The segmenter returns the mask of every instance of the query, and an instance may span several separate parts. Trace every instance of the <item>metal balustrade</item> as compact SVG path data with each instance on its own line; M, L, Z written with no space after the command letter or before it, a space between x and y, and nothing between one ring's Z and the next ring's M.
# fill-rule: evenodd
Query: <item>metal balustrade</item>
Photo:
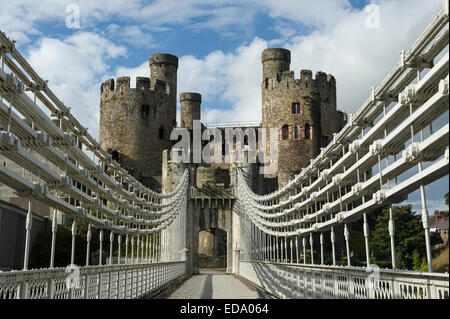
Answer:
M53 298L57 299L78 298L137 298L153 291L186 272L185 239L187 197L189 186L189 171L185 170L172 191L165 193L160 193L145 187L126 171L107 154L50 89L15 48L13 42L0 31L0 156L14 165L0 165L0 182L14 191L18 196L28 199L28 211L25 228L26 232L23 270L17 271L0 272L0 298L21 298L30 299ZM31 202L32 198L53 208L52 241L48 268L29 270L30 241L32 222ZM73 218L71 259L67 260L68 268L55 268L55 244L58 239L57 230L57 219L58 212ZM86 258L86 265L74 266L77 223L81 220L88 222ZM93 226L100 229L100 253L98 266L93 266L90 257L90 246ZM110 230L108 265L103 265L104 230ZM79 279L75 288L68 289L67 279L74 276ZM20 172L12 168L20 166ZM112 264L114 256L118 264ZM172 234L169 239L168 230Z
M0 299L129 299L142 297L149 294L185 273L185 261L173 262L146 263L131 265L109 265L80 267L77 281L73 281L71 288L67 289L66 284L69 274L65 268L44 269L24 271L16 271L0 276Z
M435 127L436 120L448 113L449 96L448 1L444 1L445 7L407 51L402 51L400 61L370 95L345 126L308 166L283 187L273 193L264 195L255 194L248 184L250 171L243 162L233 171L236 182L228 204L239 217L240 237L234 260L239 274L280 298L397 299L449 298L449 275L433 273L425 186L449 173L449 123ZM154 292L186 272L186 231L189 194L198 194L191 188L188 168L178 179L173 190L167 193L160 193L145 187L118 164L85 129L15 48L13 42L0 31L0 155L13 164L0 166L0 181L22 198L27 198L29 206L25 226L26 235L23 270L0 272L0 299L69 299L138 298ZM403 271L395 268L395 229L403 225L394 225L391 205L399 203L416 190L420 191L429 272ZM52 241L48 269L28 269L32 223L31 202L33 198L53 208ZM366 218L378 208L388 208L390 214L389 229L392 269L380 269L370 264L369 230ZM55 243L58 239L56 217L59 212L73 218L71 256L68 268L55 268ZM348 225L362 218L367 267L352 267ZM104 230L110 230L108 266L102 263L104 256L100 253L98 266L94 266L90 260L90 247L93 226L99 229L100 252L105 239ZM79 267L74 265L77 224L80 220L88 222L86 264ZM347 265L337 266L334 228L343 225ZM332 265L324 265L324 240L331 241ZM314 264L314 250L320 245L320 265ZM319 234L320 242L315 244L313 234ZM206 127L233 125L212 123ZM307 251L311 257L311 264L306 264ZM258 125L247 121L247 126ZM21 171L13 170L15 164Z
M395 271L384 269L373 269L369 271L364 267L346 267L319 265L306 265L251 261L241 261L240 266L240 275L251 281L272 294L281 298L295 299L300 298L313 299L395 299L448 299L448 274L434 273L424 273L408 271Z
M255 194L247 182L252 180L246 163L239 163L235 171L237 183L235 213L240 216L240 232L241 240L239 273L280 298L448 298L449 288L449 275L433 273L425 185L449 174L449 123L436 125L448 112L449 96L448 1L444 1L444 8L408 51L402 51L400 61L372 93L365 103L349 119L347 124L308 166L283 187L270 194L263 195ZM391 205L403 202L408 195L419 189L422 203L422 222L425 234L428 272L401 271L396 269L395 244L395 229L403 225L394 225ZM372 269L370 263L369 230L367 216L380 208L388 208L390 213L389 234L391 241L392 270ZM364 236L366 267L351 267L351 245L348 225L362 218L363 222L362 232ZM337 267L335 245L336 241L335 228L343 226L347 265ZM324 240L331 241L332 266L324 265ZM314 265L314 251L320 251L320 266ZM311 266L306 264L306 253L310 253ZM315 242L313 234L319 234L319 242ZM298 263L303 257L303 264ZM375 277L378 285L374 285Z

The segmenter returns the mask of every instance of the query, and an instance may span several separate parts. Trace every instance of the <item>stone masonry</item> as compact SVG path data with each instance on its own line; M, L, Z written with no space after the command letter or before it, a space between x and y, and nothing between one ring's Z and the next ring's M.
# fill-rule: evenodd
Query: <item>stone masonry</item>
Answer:
M268 129L277 128L279 132L278 153L278 171L273 174L266 174L266 178L278 177L278 187L282 187L302 169L308 165L310 160L319 154L321 147L325 147L332 139L333 133L337 133L336 84L334 77L322 72L317 72L314 79L310 70L300 70L300 79L294 79L294 72L289 70L291 57L289 50L277 48L271 48L262 51L263 79L261 88L262 94L262 127Z
M203 253L207 262L211 261L211 267L219 262L222 266L221 255L226 246L226 259L227 273L236 268L235 251L239 242L239 217L233 211L233 189L235 168L230 163L176 163L171 159L170 148L175 142L170 141L170 132L176 125L176 86L178 58L168 54L155 54L150 57L151 78L137 77L136 88L131 88L129 76L109 80L102 84L101 95L100 141L102 146L125 168L147 186L169 192L175 187L185 169L189 168L191 176L191 189L187 206L186 245L190 271L198 274L199 254ZM294 72L289 70L291 55L287 49L265 49L262 54L263 77L262 86L262 128L277 128L279 133L278 160L278 169L274 174L260 175L258 164L247 167L253 189L259 193L266 193L284 185L309 163L332 139L334 134L346 124L347 117L345 113L336 110L336 83L334 77L318 71L313 79L311 70L301 70L299 79L294 79ZM201 120L201 94L192 92L180 93L181 118L180 127L188 129L192 144L194 120ZM220 128L223 139L225 128ZM207 128L202 124L202 132ZM202 141L202 146L209 142ZM227 156L223 150L222 156Z
M168 54L155 54L150 57L151 78L143 77L136 77L136 88L130 88L130 77L122 77L108 80L101 85L100 120L100 141L102 148L111 154L114 159L145 185L153 188L160 189L162 152L172 146L170 139L170 132L176 125L176 92L178 57Z

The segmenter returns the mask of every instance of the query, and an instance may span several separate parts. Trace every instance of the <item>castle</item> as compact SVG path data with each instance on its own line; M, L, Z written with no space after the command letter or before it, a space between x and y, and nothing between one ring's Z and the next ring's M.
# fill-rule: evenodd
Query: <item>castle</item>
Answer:
M149 59L151 78L141 77L136 78L136 88L130 88L130 77L119 77L115 83L113 79L108 80L101 85L100 118L100 141L102 148L111 154L114 159L145 185L156 189L160 189L161 173L162 151L171 147L170 134L172 128L176 127L176 102L178 57L168 54L154 54Z
M130 88L130 77L122 77L105 81L101 87L100 120L100 142L103 148L111 154L113 159L117 161L145 185L159 189L161 184L163 150L170 149L174 142L170 140L170 132L176 125L176 102L178 57L168 54L153 54L149 60L151 77L137 77L136 88ZM262 128L279 128L278 157L278 170L264 176L271 188L283 186L309 164L310 160L319 154L320 148L324 147L332 140L333 134L339 131L346 123L346 114L336 109L336 81L332 75L317 71L314 79L310 70L300 70L300 79L294 79L294 71L290 71L291 54L289 50L278 48L270 48L262 52L263 77L261 86L262 98ZM201 95L197 93L180 93L181 115L180 127L193 130L193 120L201 120Z
M101 85L100 122L100 141L102 148L108 151L113 158L145 185L166 192L171 191L183 170L171 160L169 150L177 141L170 141L170 133L176 126L176 99L178 58L169 54L153 54L149 60L151 78L137 77L136 88L131 88L129 76L108 80ZM278 170L269 174L250 173L250 184L255 191L262 194L276 190L284 185L305 167L332 139L334 134L346 124L347 116L336 109L336 81L332 75L317 71L314 79L310 70L300 70L300 79L295 79L294 71L290 71L291 51L279 48L270 48L262 52L263 77L261 86L262 98L262 122L258 128L278 128ZM233 187L232 165L228 163L196 163L189 164L193 171L190 210L195 214L192 218L194 225L189 225L187 230L191 249L191 260L194 273L199 266L226 266L229 271L231 265L232 247L238 243L231 235L233 227L232 209ZM192 92L180 93L180 127L188 129L192 140L193 120L201 120L201 94ZM266 138L267 147L270 151L270 139ZM215 128L223 131L227 125ZM252 165L253 173L259 167ZM202 261L202 252L208 259ZM227 260L222 259L225 250ZM202 131L207 128L202 124Z

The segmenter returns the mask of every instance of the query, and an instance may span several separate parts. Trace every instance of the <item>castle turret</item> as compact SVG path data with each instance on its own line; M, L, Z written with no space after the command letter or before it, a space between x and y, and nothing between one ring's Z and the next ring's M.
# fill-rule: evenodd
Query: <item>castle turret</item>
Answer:
M303 168L309 165L311 159L318 155L321 147L326 146L332 137L332 133L336 132L336 89L334 77L323 72L317 72L315 78L310 70L300 70L300 79L295 79L294 72L289 70L291 54L287 49L265 49L262 54L263 76L261 88L262 92L262 126L268 132L270 128L277 128L279 133L278 150L278 170L272 174L265 175L266 178L277 178L279 187L283 186ZM267 135L266 142L270 150L270 141Z
M100 120L100 145L117 161L136 178L147 186L158 189L160 187L162 158L163 150L171 148L170 132L176 125L176 89L178 57L167 54L154 54L150 58L151 77L136 77L136 88L130 88L130 77L120 77L115 81L111 79L104 82L101 87Z
M169 96L169 100L170 104L176 108L177 86L177 77L178 59L175 55L158 53L150 56L149 61L150 68L151 74L151 80L150 87L152 90L156 90L157 82L158 80L164 82L166 85L166 91Z
M285 49L279 48L270 48L264 50L262 54L263 74L263 80L272 78L279 74L289 70L290 66L291 56L290 51Z
M180 93L181 117L181 127L189 129L193 129L193 120L201 120L201 95L197 93L184 92L186 93Z

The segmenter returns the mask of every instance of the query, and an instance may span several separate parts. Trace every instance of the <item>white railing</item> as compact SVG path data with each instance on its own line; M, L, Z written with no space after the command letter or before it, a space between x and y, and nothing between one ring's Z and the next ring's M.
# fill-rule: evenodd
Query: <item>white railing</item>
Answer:
M271 194L261 195L255 194L247 181L251 180L252 170L247 167L248 163L238 163L235 169L237 184L234 194L237 198L234 210L240 217L240 250L245 261L242 265L241 274L251 280L266 282L265 277L274 279L272 289L282 289L282 275L277 282L276 273L290 269L304 272L295 278L307 281L317 277L324 288L315 291L314 284L308 286L311 291L304 291L305 296L319 290L322 298L329 296L355 298L364 297L411 298L420 296L426 298L448 298L448 274L436 274L432 272L432 253L425 186L449 174L449 137L448 108L449 102L448 1L444 1L445 7L426 29L408 51L402 52L400 61L372 93L367 100L349 120L347 124L309 165L284 186ZM368 291L360 294L364 271L351 266L352 255L349 224L362 220L366 265L370 265L370 255L368 215L381 208L388 208L392 270L379 272L385 282L393 281L389 289ZM396 270L395 230L403 226L394 224L392 205L401 203L415 190L420 190L422 208L421 212L428 269L430 273L405 272ZM336 231L338 227L343 229L347 262L347 267L336 268ZM311 265L298 267L274 263L297 258L303 249L303 259L309 251ZM332 267L325 266L325 240L331 242ZM314 251L319 253L321 267L314 266ZM279 296L289 296L287 292L278 292ZM333 277L334 272L342 276Z
M64 268L46 269L8 272L0 275L0 299L124 299L139 298L150 294L185 273L185 261L175 262L153 263L144 264L124 265L91 266L75 268L72 273Z
M5 165L0 166L0 187L7 187L20 197L28 200L28 212L25 225L25 241L23 267L21 271L0 272L0 297L7 298L133 298L145 294L184 273L186 216L188 190L190 177L187 168L178 179L173 190L167 193L159 193L142 185L112 158L87 131L70 112L70 108L64 105L16 49L13 42L0 30L0 156ZM54 266L62 261L55 261L57 234L57 217L60 213L73 218L72 227L71 257L66 264L74 266L77 228L81 220L88 223L85 267L79 268L80 284L86 288L67 289L64 281L72 275ZM30 247L32 224L32 198L53 209L52 237L48 268L29 270ZM99 266L91 266L90 253L93 227L99 228ZM104 259L102 247L105 240L109 241L109 261L116 257L118 265L102 266ZM109 238L104 238L104 231L109 231ZM125 257L130 264L122 265ZM143 259L152 263L142 264Z
M240 275L251 281L275 296L281 298L294 299L298 298L305 299L449 299L449 289L448 274L426 273L407 271L395 271L384 269L360 267L344 267L313 265L306 265L251 261L241 261L240 266Z

